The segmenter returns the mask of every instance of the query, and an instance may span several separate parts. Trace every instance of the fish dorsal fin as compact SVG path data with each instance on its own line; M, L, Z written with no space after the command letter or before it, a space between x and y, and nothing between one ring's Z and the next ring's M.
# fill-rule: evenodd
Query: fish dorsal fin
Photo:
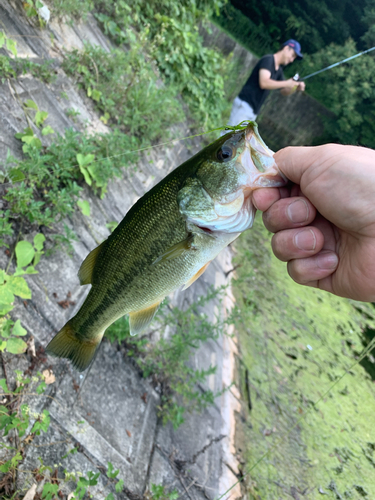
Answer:
M95 266L97 258L105 242L102 242L101 244L90 252L82 263L80 268L78 272L78 276L80 281L80 285L86 285L92 283L92 278L93 270Z
M169 248L152 263L152 266L162 261L170 260L176 258L180 256L187 251L194 247L193 246L194 235L189 235L186 239L174 245Z
M159 301L144 309L132 312L129 313L129 318L130 334L133 336L138 334L142 332L151 322L160 304L163 299Z
M209 265L211 261L209 261L187 282L186 283L182 289L183 290L185 290L193 284L205 271Z

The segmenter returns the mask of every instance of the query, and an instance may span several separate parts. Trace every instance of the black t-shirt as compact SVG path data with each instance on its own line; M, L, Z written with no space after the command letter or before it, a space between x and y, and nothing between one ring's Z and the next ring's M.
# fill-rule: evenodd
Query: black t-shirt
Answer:
M281 65L276 71L273 53L264 56L259 60L241 91L238 97L243 100L249 103L253 109L254 113L258 114L261 107L270 91L266 89L261 89L259 85L259 73L260 69L266 69L270 71L272 80L285 80L285 79Z

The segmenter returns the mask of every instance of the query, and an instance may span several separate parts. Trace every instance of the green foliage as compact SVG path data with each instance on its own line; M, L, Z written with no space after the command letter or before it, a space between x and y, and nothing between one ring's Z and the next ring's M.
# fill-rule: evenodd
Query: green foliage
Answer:
M14 78L19 75L28 73L46 83L50 83L56 80L56 75L52 68L53 61L47 60L40 64L29 60L30 59L18 58L12 59L4 55L0 55L0 68L1 82L3 83L8 78ZM1 31L0 33L0 39L1 37Z
M80 113L79 111L74 109L75 108L67 108L65 112L67 116L73 120L74 121L76 121L76 117L80 115Z
M59 489L59 485L46 482L43 487L41 498L44 500L52 500L52 498L56 497Z
M88 14L93 8L94 4L93 0L81 0L79 3L75 0L49 0L48 4L51 9L52 16L60 19L64 17L75 19L86 18Z
M2 55L0 55L0 67L1 83L4 83L7 78L11 78L16 76L16 75L15 71L10 63L10 59L6 56Z
M14 60L14 69L17 75L22 74L31 74L35 78L37 78L46 83L53 83L56 79L56 75L53 69L53 61L46 60L41 63L37 63L25 58L19 58Z
M239 10L234 7L231 3L227 3L221 10L219 16L215 16L212 18L213 22L226 32L239 43L253 53L260 57L265 54L273 52L274 48L272 36L264 26L259 26L250 18L246 16Z
M0 215L0 238L4 237L9 234L13 219L21 218L34 226L39 226L43 225L51 228L66 216L74 212L81 189L79 185L85 181L84 173L94 189L104 195L109 179L121 173L121 168L136 161L138 155L134 153L119 155L118 151L125 151L138 148L139 143L136 139L116 130L110 134L100 134L91 136L68 129L64 136L56 134L56 141L42 151L40 139L35 135L32 129L28 128L22 133L16 135L24 144L25 157L22 161L9 156L4 165L4 179L21 172L24 177L22 181L10 185L4 197L6 203L6 210ZM95 162L80 164L78 158L94 158ZM66 241L66 237L59 235L59 240ZM30 111L36 113L33 108L28 107ZM110 157L118 155L115 159Z
M223 75L226 63L225 59L214 50L203 46L203 40L198 31L199 23L209 19L214 13L218 14L219 10L224 4L226 0L217 0L213 1L203 0L198 1L186 0L177 3L172 0L152 1L135 0L130 8L126 1L112 2L105 0L96 0L95 4L102 11L97 17L103 24L105 31L118 43L130 43L132 47L136 39L140 39L143 46L147 40L146 48L169 86L171 92L171 84L182 94L198 124L204 127L216 126L221 117L222 111L225 106ZM129 30L130 25L138 30L137 37Z
M268 39L269 47L272 52L277 50L280 44L291 38L297 39L302 44L302 51L311 54L324 48L332 43L343 44L350 37L354 38L358 43L365 29L362 19L363 15L363 5L356 3L351 0L343 0L339 2L333 2L329 0L307 0L303 2L296 0L231 0L231 4L250 20L253 27L253 34L247 29L242 35L240 29L236 25L235 20L239 17L233 9L222 8L222 23L225 27L226 20L230 20L230 27L234 28L237 36L242 38L246 45L249 34L251 39Z
M44 4L39 0L28 0L24 2L23 1L23 6L26 13L27 17L34 18L35 16L38 20L41 27L45 27L45 22L41 16L40 15L38 9L42 8Z
M343 299L317 289L297 285L288 277L286 265L273 256L270 243L271 237L259 219L251 230L243 233L236 243L237 278L233 283L237 309L234 313L234 324L238 333L241 356L241 391L243 400L253 405L244 423L239 443L246 446L244 473L250 470L245 479L249 487L250 498L282 498L285 491L301 491L310 484L312 498L319 498L320 489L335 498L359 498L355 484L368 492L367 498L375 498L374 461L374 449L372 443L372 416L375 410L374 382L357 361L366 342L366 330L373 336L375 329L375 311L373 305ZM374 371L374 351L365 358ZM337 490L335 495L329 492L332 482ZM334 381L340 382L332 388Z
M15 253L17 261L16 272L12 275L7 274L4 270L0 270L0 351L7 351L13 354L19 354L25 352L27 345L20 337L27 334L26 330L22 327L19 319L15 321L11 320L7 314L12 311L14 304L15 296L25 299L31 299L31 291L22 275L27 274L36 274L35 266L39 263L40 258L43 254L43 247L45 239L43 234L37 233L32 244L27 241L19 241L15 248Z
M26 393L33 389L39 394L42 394L44 381L43 375L39 373L35 376L31 378L23 376L21 371L15 370L16 376L17 388L12 392L8 386L6 379L0 379L0 386L7 398L4 398L0 407L0 429L1 433L5 438L12 430L12 434L17 436L16 442L18 447L4 445L3 440L0 444L2 451L2 457L0 461L0 472L5 474L10 473L13 477L24 456L24 449L30 441L30 437L40 433L40 431L47 432L50 422L49 412L45 410L41 413L32 413L28 404L22 403L22 400ZM27 434L33 419L35 423ZM37 472L42 472L43 468L39 468Z
M79 207L83 215L90 217L90 205L88 201L86 200L78 200L77 204Z
M147 40L134 39L129 50L125 51L118 49L114 50L109 54L101 48L87 45L82 53L75 50L68 54L63 64L64 70L76 80L86 91L88 96L92 98L99 110L103 113L102 120L115 125L122 131L137 137L146 144L166 136L168 127L177 122L182 121L183 117L181 106L176 98L176 91L171 86L167 88L160 85L155 69L143 54Z
M74 492L74 498L77 500L82 500L83 498L89 490L89 487L97 485L98 481L98 477L100 476L100 473L95 473L91 471L90 470L87 474L87 478L83 477L80 477L78 481L76 489Z
M210 375L215 373L216 367L212 366L205 370L192 368L189 363L193 351L199 348L203 342L216 339L225 329L226 323L217 318L214 324L203 312L205 304L217 297L220 293L221 289L209 291L206 296L201 297L184 312L176 307L170 310L163 307L155 320L159 323L157 330L163 332L168 325L175 332L168 338L163 338L152 344L146 337L138 338L129 336L129 325L127 317L122 318L109 327L106 334L111 341L125 342L127 349L127 356L134 356L145 377L152 377L154 382L161 385L161 405L158 411L165 425L169 420L176 429L184 422L184 415L186 411L201 411L213 403L218 394L206 389L202 390L199 385L204 383Z
M165 487L162 485L151 484L151 495L152 500L176 500L179 496L178 490L174 490L169 493L165 492Z
M374 103L375 73L375 58L370 53L327 71L308 80L309 93L335 113L336 117L326 121L325 131L331 141L347 144L360 145L375 148L375 107ZM355 54L357 50L354 41L349 39L343 46L333 44L311 56L306 56L303 65L303 73L308 74Z
M12 53L15 58L17 55L17 47L16 49L17 42L7 36L4 32L0 31L0 49L4 47L5 48L10 52Z

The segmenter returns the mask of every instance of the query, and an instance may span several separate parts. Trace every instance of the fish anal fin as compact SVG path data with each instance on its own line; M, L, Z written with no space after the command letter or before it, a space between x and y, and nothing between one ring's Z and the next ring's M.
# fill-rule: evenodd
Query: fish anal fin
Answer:
M194 235L189 235L186 239L174 245L169 248L151 264L154 265L162 261L165 261L177 258L187 251L191 250L193 247L193 243Z
M183 290L185 290L193 284L205 271L211 262L212 261L209 261L186 283L182 289Z
M138 334L142 332L151 322L156 313L157 310L160 304L163 299L161 299L150 306L141 310L135 311L129 313L129 318L130 334L133 336Z
M71 360L73 365L77 370L82 371L88 367L92 360L99 345L102 338L102 334L92 340L82 340L78 338L69 320L64 326L50 342L45 350L47 354Z
M92 250L86 257L82 263L80 268L78 272L78 276L80 280L80 285L92 284L92 278L93 270L95 266L98 256L105 242L102 242L99 246Z

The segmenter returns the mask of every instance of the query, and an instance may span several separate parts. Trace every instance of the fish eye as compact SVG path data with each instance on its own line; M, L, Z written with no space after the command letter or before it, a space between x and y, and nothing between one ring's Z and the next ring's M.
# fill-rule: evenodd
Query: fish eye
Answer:
M219 161L226 162L232 159L235 153L235 151L233 147L227 144L225 144L218 150L217 154L217 158Z

